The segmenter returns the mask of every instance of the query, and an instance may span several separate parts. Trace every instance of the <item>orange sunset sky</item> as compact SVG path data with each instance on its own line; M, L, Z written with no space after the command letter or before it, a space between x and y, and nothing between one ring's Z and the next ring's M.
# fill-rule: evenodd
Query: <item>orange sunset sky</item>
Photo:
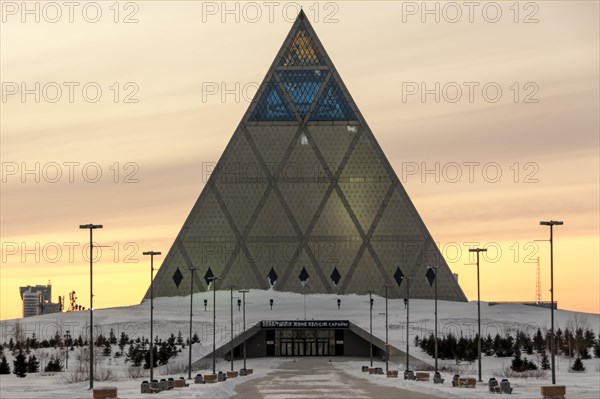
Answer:
M104 246L94 269L95 308L139 304L149 284L149 260L141 251L162 250L161 262L205 184L207 171L217 162L287 34L301 4L344 81L442 252L469 300L477 300L476 272L468 253L469 243L490 248L480 265L482 301L534 301L536 294L536 260L540 258L543 300L549 300L549 242L549 229L538 225L540 220L563 220L565 224L555 229L555 296L560 308L600 313L599 176L599 2L591 1L480 2L471 10L462 3L427 2L429 14L421 2L272 2L227 2L230 12L224 14L223 3L194 1L80 2L75 9L46 7L46 2L2 2L0 68L2 92L0 116L2 169L1 216L0 320L22 316L19 285L53 283L53 297L76 290L81 306L89 305L89 266L83 254L89 235L78 224L104 224L104 229L95 231L95 242ZM27 3L34 14L21 9Z

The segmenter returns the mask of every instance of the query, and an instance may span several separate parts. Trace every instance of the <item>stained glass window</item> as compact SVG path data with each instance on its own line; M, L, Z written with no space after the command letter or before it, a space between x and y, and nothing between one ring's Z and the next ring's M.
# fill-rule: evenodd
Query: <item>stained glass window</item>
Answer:
M346 120L356 120L356 116L335 80L331 79L316 105L310 118L311 121L323 121Z
M294 37L288 49L280 61L280 65L285 66L316 66L325 64L323 58L303 25L301 25Z
M296 120L281 91L275 80L272 78L260 98L250 117L249 121L294 121Z
M319 70L283 70L278 73L291 99L303 119L312 104L323 82L326 72Z

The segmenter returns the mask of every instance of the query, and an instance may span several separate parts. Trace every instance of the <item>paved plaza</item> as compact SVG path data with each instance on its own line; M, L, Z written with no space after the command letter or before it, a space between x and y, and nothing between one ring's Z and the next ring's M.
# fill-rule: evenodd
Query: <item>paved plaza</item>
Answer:
M330 363L328 357L307 357L295 359L296 361L282 364L280 368L271 372L262 378L242 383L236 387L236 395L232 398L239 399L288 399L311 398L351 398L355 399L364 398L372 398L383 399L387 398L422 399L440 399L435 396L391 387L381 386L362 378L355 378L335 367L335 363ZM333 362L340 361L340 358L333 358Z

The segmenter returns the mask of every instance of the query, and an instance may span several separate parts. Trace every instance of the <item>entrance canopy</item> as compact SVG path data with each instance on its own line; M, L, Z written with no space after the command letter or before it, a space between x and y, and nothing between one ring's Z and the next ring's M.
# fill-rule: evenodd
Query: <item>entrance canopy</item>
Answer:
M370 357L370 343L373 343L372 349L374 358L382 359L385 355L385 342L377 336L372 337L369 333L348 320L263 320L233 339L233 354L234 360L243 358L243 345L246 341L246 358L268 357L307 356L333 356ZM215 354L217 358L230 359L232 346L231 342L227 342L217 349ZM194 367L204 367L212 360L213 352L194 362ZM397 348L390 345L390 357L399 356L405 357L405 353ZM417 364L428 366L424 362L411 356L411 364Z

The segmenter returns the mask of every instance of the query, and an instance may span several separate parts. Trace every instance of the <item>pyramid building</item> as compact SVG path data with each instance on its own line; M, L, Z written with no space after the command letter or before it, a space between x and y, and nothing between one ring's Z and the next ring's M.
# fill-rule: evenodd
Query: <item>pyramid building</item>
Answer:
M429 266L438 266L438 298L445 300L466 301L465 296L423 222L304 13L300 12L280 50L156 275L154 281L155 297L189 295L192 281L194 292L210 290L211 277L217 276L216 289L236 288L275 289L281 291L308 293L363 294L369 290L380 293L386 283L390 297L406 297L407 284L404 277L411 277L410 298L433 298L434 291L426 276Z

